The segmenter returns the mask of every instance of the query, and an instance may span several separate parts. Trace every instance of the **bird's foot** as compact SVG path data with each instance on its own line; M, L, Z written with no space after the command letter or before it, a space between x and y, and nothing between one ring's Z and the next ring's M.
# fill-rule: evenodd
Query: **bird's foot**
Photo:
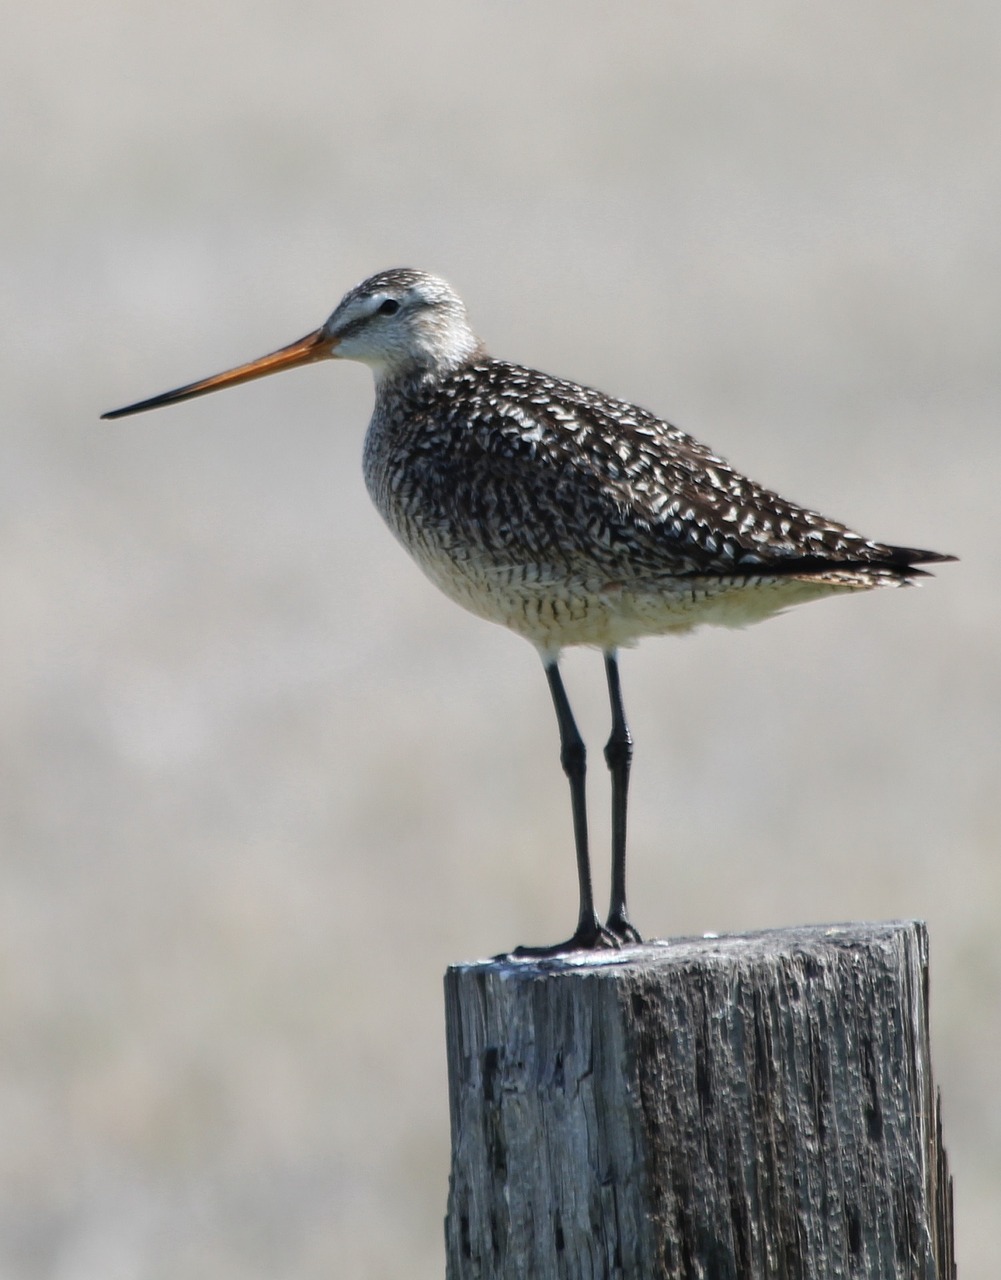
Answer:
M637 929L633 926L624 910L610 913L604 926L605 930L615 937L619 945L641 944L643 940Z
M568 940L549 946L520 946L508 954L521 958L537 958L554 957L566 954L583 951L612 950L618 949L621 944L620 940L612 930L600 923L596 917L579 923L575 932Z

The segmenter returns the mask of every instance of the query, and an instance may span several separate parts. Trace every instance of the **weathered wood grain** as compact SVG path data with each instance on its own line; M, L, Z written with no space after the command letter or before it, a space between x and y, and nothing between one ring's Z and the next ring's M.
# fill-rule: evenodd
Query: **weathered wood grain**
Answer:
M660 1280L830 1280L835 1277L951 1280L953 1275L951 1191L930 1067L927 938L923 925L909 922L793 929L742 936L673 941L569 960L506 959L452 967L445 980L453 1164L446 1229L449 1280Z

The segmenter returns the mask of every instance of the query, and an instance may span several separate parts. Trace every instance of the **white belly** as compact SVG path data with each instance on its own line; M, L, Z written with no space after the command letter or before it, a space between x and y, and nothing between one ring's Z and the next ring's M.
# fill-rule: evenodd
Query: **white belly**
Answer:
M531 566L512 569L457 563L424 553L412 544L409 549L428 577L450 598L478 616L510 628L550 655L572 645L594 646L605 650L630 645L644 636L685 632L701 625L743 627L762 620L792 606L834 594L869 589L878 584L844 575L839 577L667 578L655 583L625 584L583 578L560 578Z

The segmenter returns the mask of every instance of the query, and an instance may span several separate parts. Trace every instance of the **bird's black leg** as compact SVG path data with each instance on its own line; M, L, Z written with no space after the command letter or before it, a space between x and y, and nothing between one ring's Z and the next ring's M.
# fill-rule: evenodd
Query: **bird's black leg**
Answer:
M548 947L520 947L516 954L555 955L563 952L618 946L618 939L600 924L594 908L589 857L585 789L586 763L586 748L573 716L556 659L547 660L545 667L559 726L562 765L570 784L579 889L579 917L575 933L565 942Z
M611 650L605 653L605 665L612 715L612 729L604 753L611 777L612 791L612 872L610 906L605 928L621 942L640 942L640 936L629 920L626 907L625 871L628 785L633 746L632 739L625 717L616 652Z

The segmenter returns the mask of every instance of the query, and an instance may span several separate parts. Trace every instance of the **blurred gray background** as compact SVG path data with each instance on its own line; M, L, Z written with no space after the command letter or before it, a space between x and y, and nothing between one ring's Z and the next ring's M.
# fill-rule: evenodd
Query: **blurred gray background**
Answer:
M567 935L576 910L569 807L545 680L531 647L440 599L379 524L359 475L371 377L362 366L322 365L139 419L99 424L99 412L264 353L320 324L348 286L381 267L414 264L452 280L493 352L590 383L659 410L767 484L879 537L960 554L922 589L815 604L754 630L646 642L622 661L635 738L630 878L637 922L651 936L826 921L921 916L931 927L933 1047L956 1186L960 1275L994 1278L1001 1183L1001 860L998 516L1001 295L1001 11L996 4L595 3L108 2L43 1L9 8L0 49L3 367L0 962L0 1275L25 1280L440 1278L448 1147L440 977L447 963ZM592 751L591 801L601 898L607 883L606 701L599 656L571 654L567 681Z

